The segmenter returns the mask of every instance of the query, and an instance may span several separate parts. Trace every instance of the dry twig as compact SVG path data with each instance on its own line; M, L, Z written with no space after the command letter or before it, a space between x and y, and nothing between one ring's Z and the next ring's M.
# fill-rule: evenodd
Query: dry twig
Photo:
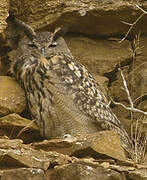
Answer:
M129 92L126 81L123 74L122 70L120 68L118 69L121 73L121 75L123 82L124 88L126 92L128 100L129 100L130 106L131 107L128 107L123 104L119 102L115 102L112 98L110 95L110 97L111 101L116 105L122 106L123 108L132 112L136 112L141 113L145 115L147 115L147 112L141 110L136 108L134 108L134 105Z
M28 128L32 126L32 125L36 120L35 119L33 120L29 123L27 124L28 125L21 129L21 130L17 135L16 137L18 137L24 132L27 130L28 130Z
M135 23L136 25L138 21L146 14L147 14L147 11L143 10L142 8L137 5L136 6L137 8L142 11L142 13L133 23L129 23L124 21L120 21L123 23L130 26L129 30L127 32L123 38L118 42L121 43L126 39L126 38L129 34L135 25Z
M135 135L133 139L134 141L134 147L135 147L134 151L133 158L136 163L140 163L144 161L145 157L145 155L147 144L147 135L143 133L143 127L144 121L143 123L144 119L146 122L146 120L145 116L141 116L143 117L140 117L140 119L137 119L135 126L133 124L131 125L134 130L135 128L134 134L135 132Z

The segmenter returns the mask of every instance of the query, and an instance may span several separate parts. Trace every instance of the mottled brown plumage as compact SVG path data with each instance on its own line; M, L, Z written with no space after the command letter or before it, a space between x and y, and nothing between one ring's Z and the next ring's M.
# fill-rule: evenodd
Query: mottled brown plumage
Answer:
M12 70L17 80L25 90L29 108L32 116L37 120L42 136L47 138L64 136L66 134L77 135L75 134L93 133L99 130L113 130L117 132L121 139L123 147L127 149L131 148L131 140L119 121L105 101L104 96L98 85L92 76L84 66L74 59L63 38L59 36L60 28L53 33L47 32L42 32L34 33L32 38L25 36L19 43L18 48L16 51L16 58L12 64Z

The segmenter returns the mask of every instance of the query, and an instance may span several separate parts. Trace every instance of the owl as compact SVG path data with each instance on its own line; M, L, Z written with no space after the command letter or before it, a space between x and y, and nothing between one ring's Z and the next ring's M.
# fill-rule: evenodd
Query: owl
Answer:
M99 85L87 69L87 68L80 63L74 58L62 36L63 32L62 28L58 28L53 32L36 32L29 26L23 22L13 17L11 20L25 32L25 36L18 43L18 48L16 49L15 58L11 64L11 69L16 79L25 91L29 109L33 118L35 118L39 127L41 135L49 139L53 137L62 137L66 134L69 134L73 136L79 134L89 134L94 133L100 130L114 130L120 137L122 145L125 149L131 149L132 143L127 133L118 119L107 104L103 93Z

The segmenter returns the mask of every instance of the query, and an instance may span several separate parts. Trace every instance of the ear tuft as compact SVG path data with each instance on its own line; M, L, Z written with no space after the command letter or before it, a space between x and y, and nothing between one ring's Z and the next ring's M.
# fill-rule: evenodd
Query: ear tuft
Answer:
M10 21L14 23L25 32L25 33L31 40L35 38L34 37L36 36L36 34L33 28L22 21L18 19L15 17L13 16L15 15L10 15L9 17Z
M58 27L60 28L56 28L53 34L53 41L57 40L57 39L65 34L68 30L68 28L64 27Z

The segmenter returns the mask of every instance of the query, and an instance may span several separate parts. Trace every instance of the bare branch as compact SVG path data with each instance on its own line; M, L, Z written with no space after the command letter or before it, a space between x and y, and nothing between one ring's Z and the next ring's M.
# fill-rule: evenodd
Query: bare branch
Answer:
M118 42L121 43L126 39L126 38L130 32L133 28L134 26L145 14L144 13L142 14L137 18L135 22L131 24L126 22L125 24L127 24L131 25L129 29L125 35L124 38L123 38Z
M121 103L117 102L114 101L110 95L110 97L111 101L116 105L122 106L123 108L132 112L136 112L141 113L145 115L147 115L147 112L144 111L136 108L134 108L134 105L130 95L129 89L128 89L126 80L125 80L122 70L119 68L118 70L120 71L123 82L125 92L126 90L127 97L129 101L130 107L128 107Z
M139 100L145 96L147 96L147 94L142 94L142 95L138 97L135 99L134 98L133 104L137 101Z
M137 5L135 6L143 12L133 23L129 23L124 21L120 21L123 22L125 24L129 25L130 27L126 34L125 35L119 42L120 43L122 43L126 38L129 34L135 25L135 23L136 25L138 21L146 14L147 14L147 12Z
M109 107L111 103L111 99L106 106Z
M121 21L122 23L127 25L132 26L132 24L124 21Z
M147 14L147 11L143 10L140 6L136 5L137 8L141 10L144 14Z
M116 105L122 106L123 108L132 112L136 112L141 113L145 115L147 115L147 112L145 112L136 108L132 107L134 108L130 107L128 107L121 103L117 102L112 99L112 97L110 97L111 101Z
M123 74L122 70L119 68L118 70L120 71L123 82L124 87L127 94L127 95L131 108L133 108L133 103L131 98L130 95L129 89L128 89L126 81Z
M27 130L28 130L28 128L32 126L32 125L36 120L35 119L33 120L29 123L23 128L21 130L17 135L16 137L18 137L24 132Z

